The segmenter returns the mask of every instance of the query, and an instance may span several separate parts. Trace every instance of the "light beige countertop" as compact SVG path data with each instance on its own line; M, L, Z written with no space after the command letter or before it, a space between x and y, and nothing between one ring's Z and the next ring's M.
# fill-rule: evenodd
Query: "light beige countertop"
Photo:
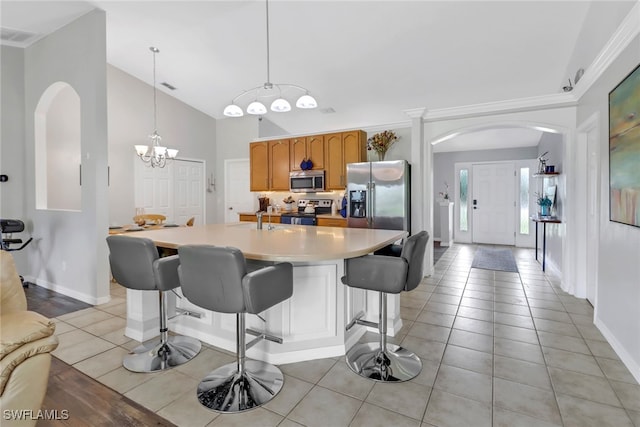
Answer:
M190 227L169 228L131 233L132 237L145 237L154 241L158 247L175 248L188 244L205 244L236 247L242 251L247 259L271 261L316 261L352 258L365 255L405 237L407 232L399 230L387 230L335 227L319 227L283 224L276 224L273 230L267 230L267 224L263 224L263 230L258 230L255 222L240 222L224 224L213 224Z

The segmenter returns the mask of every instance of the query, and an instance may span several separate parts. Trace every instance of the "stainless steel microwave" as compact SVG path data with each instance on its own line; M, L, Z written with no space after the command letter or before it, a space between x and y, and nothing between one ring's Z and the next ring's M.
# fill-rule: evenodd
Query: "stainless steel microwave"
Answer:
M289 183L290 181L290 191L293 192L303 193L320 192L325 191L325 170L307 170L309 171L290 172Z

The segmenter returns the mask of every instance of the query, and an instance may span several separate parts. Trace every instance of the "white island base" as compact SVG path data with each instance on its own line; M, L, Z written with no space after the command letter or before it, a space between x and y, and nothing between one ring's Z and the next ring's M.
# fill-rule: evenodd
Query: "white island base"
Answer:
M276 364L290 363L345 355L346 351L369 329L358 324L346 332L345 327L355 315L361 311L365 313L364 319L377 322L379 313L379 293L344 286L340 280L344 273L344 259L312 262L294 262L294 289L292 297L261 314L266 323L254 315L246 315L247 327L283 338L283 344L262 340L246 352L248 357ZM206 343L232 352L236 351L236 315L208 311L191 303L186 298L178 299L173 293L167 292L169 318L175 314L175 307L202 314L200 319L182 314L169 321L169 331L199 339ZM158 298L155 292L127 290L127 307L128 317L125 335L138 341L145 341L159 335ZM402 326L400 316L399 295L388 295L388 336L394 336ZM247 343L253 338L247 335Z
M276 364L289 363L343 355L368 329L358 324L347 332L344 328L358 312L365 312L363 319L377 323L379 310L379 293L351 288L342 284L346 259L368 254L407 235L404 231L345 228L333 227L312 227L297 225L279 225L271 229L256 229L255 223L234 223L170 228L132 233L134 237L150 238L157 246L174 249L186 244L206 244L239 248L250 263L292 262L294 284L292 297L261 314L266 323L253 315L246 315L247 327L283 338L282 344L262 340L246 352L248 357ZM207 311L183 298L179 299L171 292L167 292L168 308L167 312L170 318L176 313L176 307L192 312L202 314L201 319L180 314L169 321L169 331L197 338L206 343L232 352L236 352L236 315ZM127 324L125 335L140 342L159 336L158 297L156 292L127 290ZM388 334L394 336L401 327L399 295L388 295Z

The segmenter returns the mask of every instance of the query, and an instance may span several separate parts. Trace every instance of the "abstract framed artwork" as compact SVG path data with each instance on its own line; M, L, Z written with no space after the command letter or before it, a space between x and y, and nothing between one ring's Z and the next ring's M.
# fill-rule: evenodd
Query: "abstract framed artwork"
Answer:
M609 93L609 174L610 196L610 221L640 227L640 64L634 69Z

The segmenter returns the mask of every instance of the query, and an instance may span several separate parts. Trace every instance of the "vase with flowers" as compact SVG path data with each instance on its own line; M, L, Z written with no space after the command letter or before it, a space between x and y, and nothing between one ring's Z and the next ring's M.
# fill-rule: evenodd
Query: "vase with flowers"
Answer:
M552 202L550 198L546 195L542 195L538 193L536 193L537 201L537 203L540 207L540 216L544 217L549 216L550 216L550 212L552 204Z
M393 131L386 130L376 134L371 137L366 141L368 142L367 149L372 150L376 152L380 161L384 160L385 155L388 150L399 138Z
M290 212L293 210L293 206L295 202L295 200L290 194L287 198L283 199L283 201L285 204L285 210L286 212Z
M447 201L449 200L449 187L446 181L444 183L444 190L443 192L439 192L440 197L444 200Z

